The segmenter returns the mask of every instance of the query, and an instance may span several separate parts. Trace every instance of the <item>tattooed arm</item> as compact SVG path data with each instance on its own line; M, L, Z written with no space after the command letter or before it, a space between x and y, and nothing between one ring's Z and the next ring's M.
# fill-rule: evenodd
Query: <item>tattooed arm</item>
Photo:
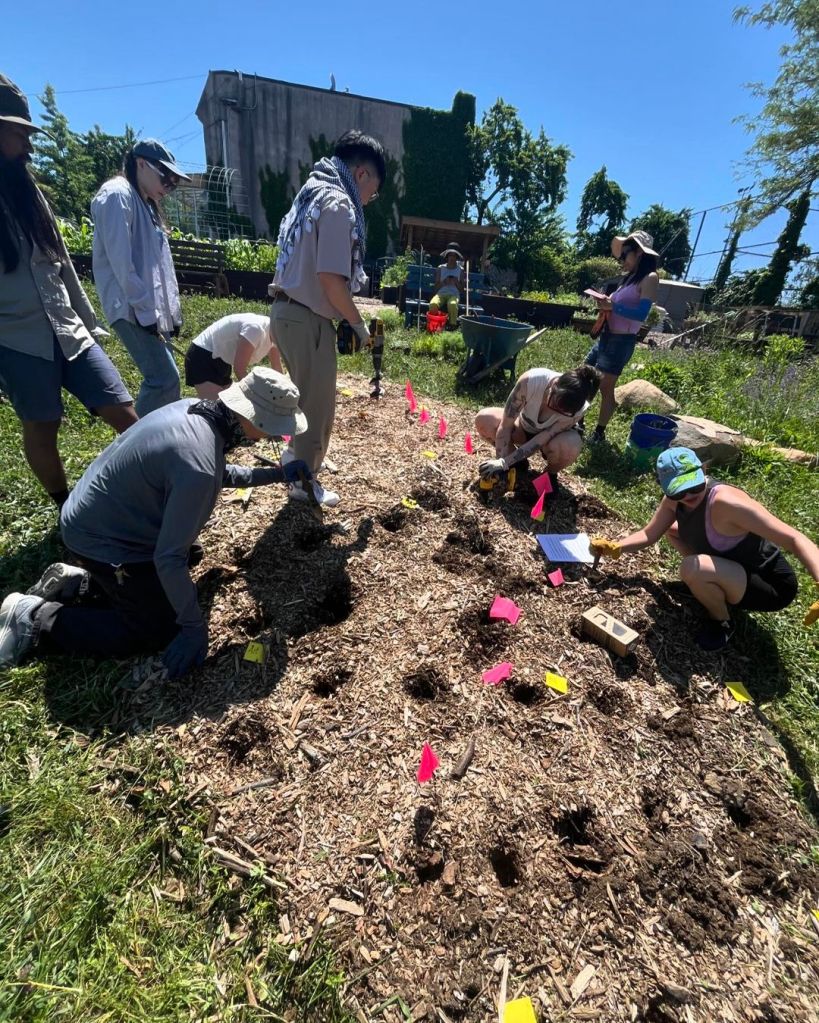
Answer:
M527 400L527 385L526 374L522 374L506 401L501 422L498 429L495 440L496 456L505 459L513 453L512 435L515 423Z
M532 437L520 446L504 459L506 468L510 468L514 464L525 459L547 445L557 435L571 428L582 418L582 413L573 417L559 416L556 423Z

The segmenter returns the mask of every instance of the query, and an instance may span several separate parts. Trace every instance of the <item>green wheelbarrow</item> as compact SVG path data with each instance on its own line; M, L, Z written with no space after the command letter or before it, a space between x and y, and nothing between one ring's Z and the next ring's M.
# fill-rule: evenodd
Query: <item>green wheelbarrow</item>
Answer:
M533 325L511 320L500 319L492 316L462 316L459 321L467 352L466 360L458 371L458 378L470 384L476 383L496 371L508 371L514 380L517 354L542 335L546 329L534 332Z

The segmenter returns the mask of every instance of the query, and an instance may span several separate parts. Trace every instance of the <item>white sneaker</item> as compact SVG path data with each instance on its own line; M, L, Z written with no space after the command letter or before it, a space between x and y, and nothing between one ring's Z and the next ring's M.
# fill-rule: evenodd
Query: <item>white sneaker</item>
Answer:
M317 480L313 479L310 483L312 485L315 496L319 504L325 507L334 507L340 503L340 496L335 492L325 489L319 484ZM290 485L288 497L293 500L304 502L309 501L309 496L302 483L298 482Z

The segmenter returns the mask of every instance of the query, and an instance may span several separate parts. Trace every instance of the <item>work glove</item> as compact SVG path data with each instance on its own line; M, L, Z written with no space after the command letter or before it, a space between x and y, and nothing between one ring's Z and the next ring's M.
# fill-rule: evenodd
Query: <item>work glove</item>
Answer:
M162 654L162 660L170 679L178 678L203 663L207 652L208 642L208 633L206 625L201 625L184 627L171 642Z
M369 331L363 321L359 322L360 323L350 324L352 329L358 337L362 348L369 346L371 341Z
M482 479L487 480L493 477L500 477L506 470L504 459L499 458L485 460L479 464L479 473Z
M611 540L601 537L592 537L589 542L589 548L591 553L596 556L604 556L616 560L622 555L622 547L617 541Z
M810 605L804 619L804 625L807 627L819 620L819 598ZM819 588L819 580L815 584L818 590Z

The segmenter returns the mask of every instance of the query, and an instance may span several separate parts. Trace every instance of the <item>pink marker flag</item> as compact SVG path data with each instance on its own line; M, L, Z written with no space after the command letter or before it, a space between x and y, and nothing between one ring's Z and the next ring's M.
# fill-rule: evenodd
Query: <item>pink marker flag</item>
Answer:
M430 413L426 408L422 407L419 416L419 424L424 424L430 421Z
M448 429L448 424L446 419L443 415L439 417L438 428L438 435L440 439L445 439L447 435Z
M432 777L439 764L439 759L429 744L425 742L422 749L421 757L419 767L417 773L417 779L419 783L427 783Z
M281 437L282 441L286 444L289 444L291 440L291 436L289 435L282 435Z
M533 507L530 514L532 519L543 521L544 517L545 517L544 504L547 493L543 491L540 495L537 501Z
M511 676L514 665L510 662L502 662L496 666L483 672L482 677L483 683L489 685L496 685L503 681Z
M532 484L539 496L547 495L553 492L553 487L548 472L546 472L537 477L532 480Z
M467 454L474 454L474 448L471 433L466 431L464 442L464 449Z
M405 397L409 404L409 412L414 413L417 409L417 403L411 383L408 379L405 388Z
M497 594L489 611L489 617L495 619L506 619L514 626L517 622L521 613L521 609L510 599Z
M565 580L561 569L557 568L556 570L548 574L547 578L554 587L557 587L563 584Z

